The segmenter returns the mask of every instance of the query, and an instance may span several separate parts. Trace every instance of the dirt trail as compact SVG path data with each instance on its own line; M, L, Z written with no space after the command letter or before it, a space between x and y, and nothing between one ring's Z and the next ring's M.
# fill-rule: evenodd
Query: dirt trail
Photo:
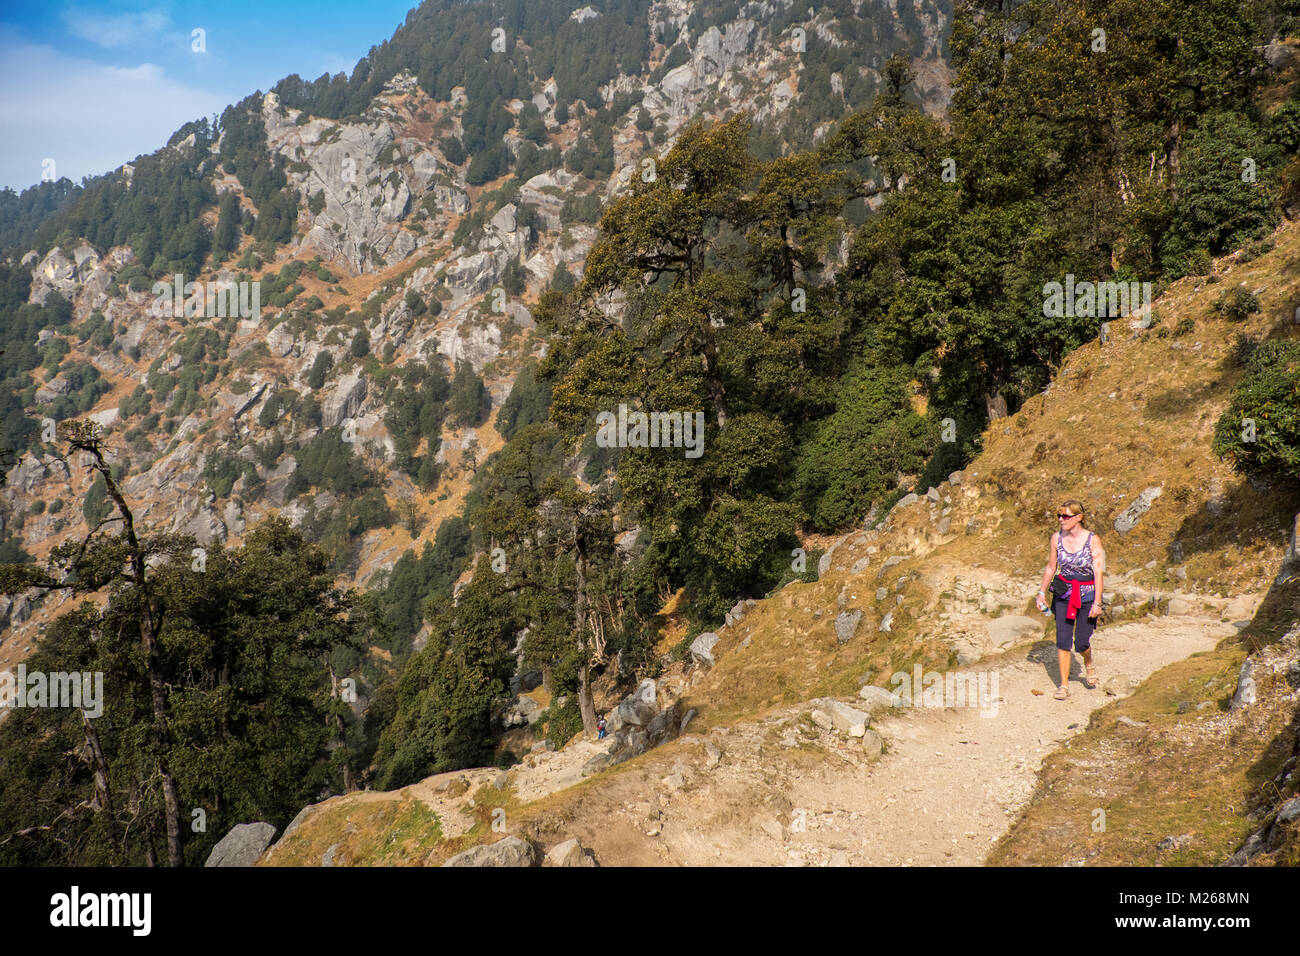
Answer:
M793 804L809 807L810 834L817 832L811 821L846 809L859 815L847 834L860 837L847 862L894 865L979 864L1032 793L1043 758L1087 725L1092 712L1112 700L1100 689L1107 676L1122 673L1139 682L1163 666L1210 649L1236 629L1213 619L1176 617L1129 623L1099 630L1094 646L1100 681L1096 690L1088 690L1083 682L1081 658L1076 655L1069 700L1053 699L1058 667L1055 646L1044 641L996 660L982 661L972 669L997 669L1000 699L996 715L984 716L975 708L909 709L872 722L889 743L889 751L864 780L857 775L831 773L824 782L798 782L790 796ZM827 841L810 840L814 847L834 842L842 828L830 826Z
M1101 628L1093 641L1100 680L1097 690L1085 688L1080 659L1076 654L1069 700L1055 701L1056 655L1054 644L1036 640L961 670L997 672L997 713L982 717L980 707L906 708L875 716L871 725L886 739L887 753L872 762L857 741L815 727L805 718L812 705L797 706L702 737L689 735L639 759L626 772L599 782L599 797L565 802L556 831L582 840L604 865L649 864L686 865L979 865L1033 791L1042 759L1087 725L1092 712L1113 700L1100 688L1107 678L1122 673L1138 683L1161 667L1213 647L1236 629L1212 617L1179 616L1151 617ZM550 780L567 782L556 753ZM526 800L539 796L541 779L533 773Z

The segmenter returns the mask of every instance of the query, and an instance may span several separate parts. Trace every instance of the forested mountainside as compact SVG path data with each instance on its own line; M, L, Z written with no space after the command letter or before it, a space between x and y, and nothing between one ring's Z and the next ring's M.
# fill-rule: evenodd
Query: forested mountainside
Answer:
M594 737L597 716L647 681L713 662L698 642L753 602L818 579L825 537L881 523L907 495L939 484L982 452L988 428L1040 395L1069 355L1104 334L1158 335L1148 305L1179 279L1218 275L1217 257L1267 255L1280 222L1300 205L1300 108L1293 3L1214 0L1189 10L1173 2L882 4L844 0L810 10L777 3L424 3L347 77L289 78L173 135L165 147L101 178L0 195L1 444L9 454L0 525L0 667L104 674L101 716L43 707L12 710L0 726L0 861L51 863L201 863L233 825L261 820L283 828L304 805L359 788L395 789L456 768L517 765L525 752ZM1215 310L1242 327L1231 403L1220 408L1212 449L1290 508L1300 459L1300 378L1293 325L1260 320L1262 289L1225 284ZM619 734L609 762L629 759L681 730L680 714L653 733ZM878 628L897 667L919 635Z

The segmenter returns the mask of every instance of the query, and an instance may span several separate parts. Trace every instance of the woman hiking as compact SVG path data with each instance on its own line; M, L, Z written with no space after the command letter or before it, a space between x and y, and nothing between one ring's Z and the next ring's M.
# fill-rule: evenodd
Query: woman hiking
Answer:
M1060 684L1054 696L1060 701L1069 697L1068 683L1071 661L1071 646L1082 654L1087 670L1086 686L1091 690L1097 687L1097 676L1092 657L1091 637L1102 608L1102 594L1105 554L1099 538L1084 527L1084 508L1078 500L1068 500L1058 510L1059 531L1051 536L1048 562L1036 601L1039 611L1046 611L1049 581L1056 626Z

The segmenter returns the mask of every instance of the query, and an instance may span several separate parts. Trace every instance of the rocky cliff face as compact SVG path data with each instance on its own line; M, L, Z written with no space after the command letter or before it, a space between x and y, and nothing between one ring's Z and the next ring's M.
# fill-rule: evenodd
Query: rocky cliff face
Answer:
M815 62L767 25L779 5L750 2L733 18L690 34L691 2L655 3L649 17L652 41L671 30L686 61L657 75L622 75L601 90L603 97L632 93L632 107L612 121L613 173L593 180L560 165L538 172L507 193L505 179L470 187L465 163L450 163L439 142L463 135L469 94L458 86L444 102L429 98L409 72L395 75L360 115L339 122L286 107L273 92L259 104L269 150L283 158L289 185L300 193L296 236L270 258L246 236L232 258L209 272L181 278L209 290L219 283L261 283L260 312L253 317L181 316L155 308L156 295L129 245L99 250L82 241L23 259L32 272L31 301L42 303L55 291L73 303L73 329L102 312L108 347L67 334L71 361L88 363L112 388L88 410L128 468L122 485L146 527L193 533L201 544L238 541L250 525L281 510L296 523L337 501L289 494L298 449L322 429L355 428L354 453L380 470L389 502L413 502L426 519L454 514L476 462L501 443L490 422L471 437L448 430L435 458L447 468L428 501L416 496L411 477L396 471L384 392L372 382L376 357L395 370L414 362L470 365L483 376L495 410L505 400L520 362L543 349L529 310L561 265L577 278L597 230L590 215L575 217L565 205L586 195L603 202L628 183L646 156L662 155L686 121L742 109L773 130L800 108L803 78ZM26 461L15 468L0 495L0 520L38 560L56 545L86 532L80 506L89 485L84 469ZM924 36L915 66L928 109L942 110L947 97L940 41L947 15L927 0L916 0L910 9ZM413 534L397 527L359 544L359 566L367 577L433 536L436 522ZM538 84L531 100L546 127L545 144L567 152L583 133L579 120L556 121L557 83L551 78ZM25 604L0 621L0 665L20 658L47 617L38 604L28 618ZM75 392L66 377L35 371L33 399L38 416ZM811 43L845 44L831 13L814 11L805 25ZM233 191L248 214L259 214L238 178L216 167L211 174L217 194ZM246 471L220 496L206 474L227 458ZM855 69L874 80L892 46L882 40ZM277 413L295 400L320 407L317 424ZM290 262L303 269L279 299L268 290ZM275 461L263 460L261 453L277 432L287 448ZM309 379L324 352L334 365L316 389ZM70 504L70 508L26 517L37 501ZM516 263L524 291L505 294L507 273ZM371 357L353 355L355 339L364 330ZM201 356L192 343L203 328L214 331ZM504 145L518 156L526 141L511 131ZM575 11L584 23L598 30L600 13ZM895 32L906 35L898 7L891 7ZM661 64L670 51L658 44L651 64ZM517 117L525 101L512 99L506 108ZM831 87L841 90L852 77L835 75ZM194 391L187 403L175 403L186 387ZM170 148L194 148L193 137Z

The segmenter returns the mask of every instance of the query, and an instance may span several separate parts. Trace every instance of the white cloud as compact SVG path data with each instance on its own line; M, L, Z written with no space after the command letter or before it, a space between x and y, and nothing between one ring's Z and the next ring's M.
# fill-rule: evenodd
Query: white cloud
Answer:
M167 13L160 9L114 14L81 7L69 7L63 11L62 18L70 33L79 38L106 48L110 48L156 41L171 27L171 21Z
M101 174L163 146L171 133L188 121L218 113L242 96L194 87L167 77L162 67L149 62L125 69L66 56L49 46L25 43L6 31L0 34L0 92L0 144L0 183L21 190L40 180L44 158L55 159L57 176L79 181L83 176Z

